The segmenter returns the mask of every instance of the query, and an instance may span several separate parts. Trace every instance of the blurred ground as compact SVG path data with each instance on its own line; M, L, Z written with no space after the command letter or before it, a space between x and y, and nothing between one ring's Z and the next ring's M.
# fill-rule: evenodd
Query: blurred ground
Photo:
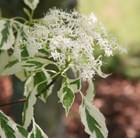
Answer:
M94 102L94 103L101 111L105 116L107 125L109 132L109 137L107 138L140 138L140 80L131 80L118 77L114 76L112 76L105 79L96 79L95 82L96 92L96 96ZM68 118L64 119L65 136L62 138L88 138L90 137L86 134L85 134L83 125L81 123L80 118L78 112L78 108L81 101L81 99L80 95L77 95L76 98L75 103L74 103ZM12 94L12 85L10 81L10 78L6 77L0 77L0 103L4 103L10 101ZM8 107L2 109L9 115L12 116L11 112L10 112ZM83 91L87 88L87 84L84 84Z
M113 76L115 77L109 77L106 79L97 79L96 82L96 97L94 101L95 105L100 108L101 112L105 115L107 126L109 130L109 138L140 138L140 80L128 80ZM90 137L86 135L83 130L84 129L80 121L79 115L77 114L78 106L80 103L80 98L78 95L70 113L69 118L65 119L66 128L67 132L65 138L88 138Z

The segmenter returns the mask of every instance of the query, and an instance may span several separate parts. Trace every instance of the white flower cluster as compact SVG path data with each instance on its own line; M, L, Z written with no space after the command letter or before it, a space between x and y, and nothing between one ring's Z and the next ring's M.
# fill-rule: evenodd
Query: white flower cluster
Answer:
M79 73L80 77L84 79L88 78L92 78L93 75L97 73L97 68L102 65L102 63L101 58L97 57L95 59L95 54L96 52L95 47L97 47L103 51L105 52L104 56L112 56L116 50L123 52L123 49L119 47L117 43L116 44L115 39L111 39L109 35L106 32L103 26L97 19L94 14L90 14L90 16L85 16L75 11L74 11L70 13L57 9L53 9L46 15L40 23L35 23L33 27L29 30L29 36L27 46L29 51L31 51L33 57L36 53L37 55L38 50L45 47L45 45L49 45L47 50L48 50L51 56L50 57L54 59L60 67L64 67L68 61L72 61L71 65L73 65L78 72L79 70Z

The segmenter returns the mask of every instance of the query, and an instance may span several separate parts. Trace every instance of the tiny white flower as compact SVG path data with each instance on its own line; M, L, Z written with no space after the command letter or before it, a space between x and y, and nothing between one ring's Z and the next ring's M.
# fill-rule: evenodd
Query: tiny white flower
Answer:
M48 58L53 58L57 63L60 67L65 67L67 62L67 61L71 60L72 61L72 65L75 67L76 71L79 71L79 77L84 78L82 79L92 78L97 72L98 74L98 68L101 67L102 62L101 58L95 57L94 56L96 51L95 47L98 47L101 51L105 51L104 52L103 56L107 56L108 57L113 55L116 50L123 51L125 51L117 44L115 39L108 35L105 29L101 23L97 20L96 16L92 13L88 16L83 15L79 13L76 11L69 13L62 10L57 9L53 9L48 12L44 18L43 17L42 23L35 23L34 26L29 29L29 36L26 43L27 47L28 50L31 56L32 56L36 55L39 50L40 49L45 48L46 44L48 46L46 50L50 53Z

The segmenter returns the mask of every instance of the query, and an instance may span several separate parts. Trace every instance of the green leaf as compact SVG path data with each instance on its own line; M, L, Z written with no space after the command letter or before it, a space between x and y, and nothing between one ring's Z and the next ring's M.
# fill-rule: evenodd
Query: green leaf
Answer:
M11 48L14 43L15 40L13 39L15 39L14 36L12 28L10 21L2 20L0 22L0 49L2 50L6 50Z
M88 87L86 91L86 97L87 101L92 103L93 100L95 95L94 89L94 85L92 79L88 79L87 81L88 85Z
M27 138L48 138L48 137L43 131L36 123L33 118L32 121L33 122L32 125L33 125L32 129Z
M24 2L27 6L33 10L36 9L37 6L39 2L39 0L24 0Z
M105 119L103 115L102 115L97 107L89 103L85 98L84 96L83 99L81 106L80 104L80 106L79 110L82 122L83 123L85 127L85 131L90 135L90 138L107 138L108 134L108 132L107 128L105 124Z
M26 130L21 126L18 125L10 118L1 111L0 112L0 136L3 138L23 138L27 137L27 130Z
M71 107L73 102L74 102L75 96L73 91L70 87L65 84L63 84L59 92L58 91L58 96L60 100L60 101L62 104L66 112L66 115L68 115L68 113Z

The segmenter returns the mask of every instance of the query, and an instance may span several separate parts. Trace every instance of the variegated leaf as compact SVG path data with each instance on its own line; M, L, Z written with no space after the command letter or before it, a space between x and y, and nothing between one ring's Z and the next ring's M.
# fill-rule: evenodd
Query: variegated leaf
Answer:
M32 59L32 58L26 60L20 61L14 57L12 56L10 56L9 59L9 61L7 65L6 64L2 72L1 73L1 74L6 75L10 75L15 74L19 72L23 71L23 69L28 72L28 71L30 72L34 72L40 70L42 70L45 66L53 63L52 61L45 59L40 58L36 58Z
M100 113L99 109L94 105L90 104L83 96L83 100L81 105L80 106L79 110L82 122L83 123L85 127L85 131L90 135L90 138L107 138L108 134L108 132L107 128L105 124L105 120L104 116Z
M72 90L68 84L64 81L61 87L60 91L58 91L58 96L60 100L60 101L62 104L65 110L67 116L68 114L70 109L74 101L75 97L73 90Z
M43 131L36 123L33 118L32 121L32 129L27 138L48 138L48 137Z
M24 50L25 52L26 47L22 48L21 47L22 40L23 41L27 39L27 33L26 35L27 29L27 27L25 26L20 27L17 31L17 35L15 40L14 49L14 53L13 54L20 62L23 56L23 59L27 54L24 53L23 55Z
M79 79L68 79L69 83L70 86L74 93L77 93L81 88L81 80Z
M47 90L45 89L47 85L50 80L48 79L50 79L48 75L45 71L46 70L42 71L36 73L29 77L25 84L25 89L24 94L27 98L27 100L24 106L23 119L23 124L26 129L29 125L30 125L32 117L34 116L34 107L33 107L36 102L37 98L36 95L43 91L46 91L42 94L41 98L44 102L46 100L48 95L44 95L44 93L47 93Z
M11 48L14 43L15 40L12 28L10 21L6 20L1 20L0 23L0 49L2 50L6 50Z
M27 131L21 126L20 126L14 122L11 118L6 115L1 111L0 112L0 134L1 138L23 138L27 137Z
M36 102L37 98L36 97L37 91L36 90L37 88L36 87L31 91L30 91L26 101L24 105L24 111L23 109L22 119L24 128L28 128L29 124L30 125L32 117L34 116L34 106Z

